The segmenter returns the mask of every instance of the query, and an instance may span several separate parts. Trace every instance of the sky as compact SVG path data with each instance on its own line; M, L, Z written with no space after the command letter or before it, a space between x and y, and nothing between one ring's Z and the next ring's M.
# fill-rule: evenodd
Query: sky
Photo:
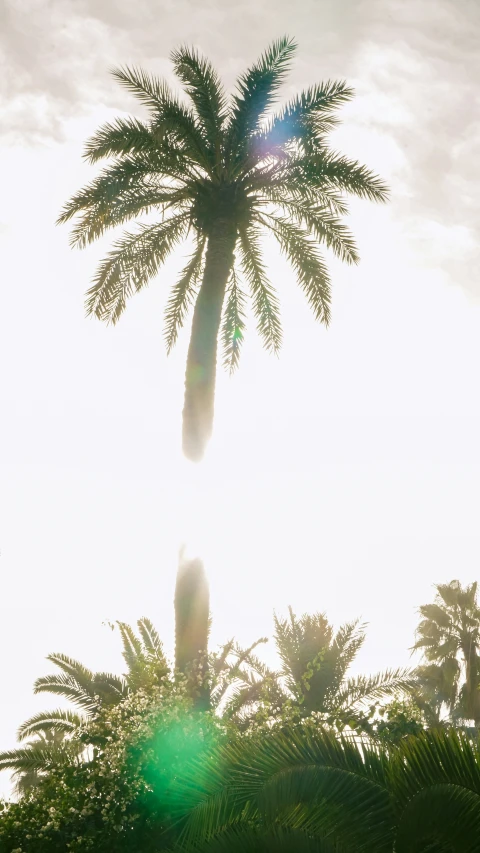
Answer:
M212 648L233 636L245 644L272 631L272 613L325 611L335 625L357 617L368 623L367 641L354 670L365 672L410 664L418 606L434 598L434 583L479 579L480 546L479 429L480 294L478 241L480 222L479 4L474 0L248 0L241 2L178 0L5 0L0 6L0 260L0 574L0 677L4 686L0 714L0 750L14 747L16 727L34 712L58 705L53 698L32 695L33 679L52 670L45 655L61 650L97 670L123 671L119 639L104 623L148 616L156 623L170 653L173 648L173 593L179 548L183 543L202 554L211 586ZM391 186L388 206L352 202L349 223L357 238L362 264L351 269L328 257L333 283L332 323L328 329L315 323L291 272L272 245L266 245L268 269L281 297L284 344L278 360L264 352L251 322L237 375L218 374L214 435L205 462L194 470L181 457L181 416L188 324L170 358L164 353L162 316L169 288L182 264L182 252L172 257L149 288L134 298L115 329L85 317L83 299L96 265L109 246L109 237L83 252L70 250L67 229L54 223L66 199L96 173L81 157L85 141L103 121L139 111L133 99L108 74L112 65L137 64L173 82L168 54L181 43L192 44L214 61L228 87L276 36L295 36L299 49L283 97L324 79L347 79L357 97L341 111L342 124L331 137L332 146L374 168ZM0 794L8 791L8 774L0 774ZM275 660L271 645L262 652L269 663Z

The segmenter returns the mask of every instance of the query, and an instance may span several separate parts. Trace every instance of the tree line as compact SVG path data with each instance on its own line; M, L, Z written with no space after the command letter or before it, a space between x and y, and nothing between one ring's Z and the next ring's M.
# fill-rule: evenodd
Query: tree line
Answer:
M243 649L232 639L213 652L207 647L210 622L207 582L199 560L183 562L176 590L175 662L168 662L159 633L149 619L140 619L135 627L116 622L126 669L121 675L93 671L61 652L47 656L56 672L37 678L33 691L67 698L73 707L39 713L22 723L18 733L22 746L0 754L0 768L12 770L16 796L3 806L0 818L0 843L5 851L87 850L204 851L242 850L317 851L469 851L480 824L480 772L477 711L480 688L480 615L476 582L463 588L458 581L436 586L435 601L419 608L420 619L412 648L423 655L418 666L353 677L348 672L366 637L366 626L357 620L334 628L324 613L274 615L274 636L279 668L267 667L260 658L265 636Z

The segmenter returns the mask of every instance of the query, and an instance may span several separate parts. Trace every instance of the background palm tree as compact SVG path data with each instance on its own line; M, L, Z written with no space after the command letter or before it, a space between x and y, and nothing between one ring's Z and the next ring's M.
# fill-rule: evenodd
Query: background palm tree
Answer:
M475 726L480 726L480 610L477 600L477 582L463 588L457 579L448 583L435 586L437 592L434 603L420 606L421 619L416 634L417 638L413 649L422 651L426 665L419 668L419 676L425 682L425 686L436 698L438 707L445 706L452 719L473 720Z
M339 217L347 213L345 197L348 193L375 201L386 201L387 187L367 168L328 149L326 137L337 122L333 112L354 94L344 82L326 82L303 91L274 114L272 110L296 47L292 40L281 37L239 78L234 96L227 98L218 76L211 63L186 46L172 53L173 67L189 102L177 98L165 83L136 68L116 69L113 74L149 111L149 119L121 118L100 128L86 146L85 158L93 164L106 157L115 159L93 182L71 198L58 220L62 223L81 215L72 233L72 245L82 248L110 229L143 214L158 212L161 217L121 236L100 266L86 299L87 312L107 322L117 323L129 296L143 288L156 274L170 252L189 235L193 241L193 251L167 301L165 335L167 350L172 349L192 303L194 308L186 371L183 419L183 448L188 459L200 460L212 430L218 337L223 340L225 366L235 370L244 334L247 286L258 328L266 348L276 353L282 343L278 299L267 276L261 248L262 232L272 234L291 263L316 319L327 324L330 316L330 283L327 268L318 246L321 242L347 263L358 263L354 240Z
M321 613L297 617L289 607L289 618L274 617L275 627L275 640L282 665L280 675L285 687L284 700L298 710L300 716L304 717L314 712L319 712L332 718L335 722L353 725L366 721L365 716L369 705L381 699L409 692L416 686L416 678L406 669L389 670L372 676L347 677L348 670L365 641L365 626L356 621L342 625L336 633L325 615Z
M0 769L13 769L16 793L21 795L36 785L52 767L79 759L89 742L82 733L86 724L97 717L103 708L119 703L133 691L160 683L169 670L158 633L149 619L144 618L137 621L138 637L129 624L116 622L122 641L122 654L127 665L127 671L124 676L92 671L79 662L63 654L51 654L46 657L61 671L37 679L34 684L34 693L50 693L68 700L79 710L57 709L37 713L25 721L18 729L17 736L19 741L28 741L24 746L0 753Z
M27 743L23 747L8 751L0 754L0 770L12 770L13 791L19 797L23 796L33 790L51 769L64 765L70 765L80 760L81 756L85 749L85 745L79 740L69 738L64 731L47 726L44 730L36 728L34 737Z

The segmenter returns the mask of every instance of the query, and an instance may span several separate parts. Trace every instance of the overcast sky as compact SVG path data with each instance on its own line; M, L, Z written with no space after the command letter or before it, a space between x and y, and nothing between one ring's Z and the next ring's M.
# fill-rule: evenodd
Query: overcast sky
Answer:
M0 668L3 700L0 709L0 750L14 746L16 727L28 715L57 703L31 694L34 678L51 670L44 656L58 650L76 657L92 668L122 671L118 639L101 622L152 617L170 650L173 644L172 600L178 549L183 539L197 534L211 584L214 645L235 634L242 643L271 632L272 610L325 610L336 624L358 616L369 622L368 641L357 665L364 672L408 663L418 606L432 598L434 582L478 579L480 561L479 434L480 284L478 275L480 10L477 0L261 0L205 0L4 0L0 5L0 144L2 171L0 198L1 303ZM195 45L216 63L228 87L273 38L286 33L298 39L298 53L284 96L326 78L346 78L358 95L342 112L343 121L331 144L378 171L392 187L389 206L353 203L349 225L356 232L362 263L349 269L330 259L334 290L332 327L316 326L289 269L271 248L267 260L283 306L284 348L278 361L264 353L250 324L239 373L233 378L218 376L215 435L203 470L208 492L180 456L181 410L188 327L168 360L162 340L162 311L181 256L174 257L151 287L133 299L114 330L84 316L83 295L109 239L82 253L69 250L67 229L53 225L64 200L95 173L80 160L85 140L105 119L137 110L134 100L108 76L111 65L135 63L170 79L169 52L183 42Z

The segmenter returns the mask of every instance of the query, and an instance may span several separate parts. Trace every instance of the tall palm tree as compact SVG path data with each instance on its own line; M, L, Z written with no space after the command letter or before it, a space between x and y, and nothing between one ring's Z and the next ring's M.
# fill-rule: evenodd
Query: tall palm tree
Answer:
M433 603L421 606L419 610L422 617L417 629L417 638L413 649L422 651L426 663L418 672L428 688L435 691L438 705L445 705L452 719L473 720L475 726L480 726L480 608L477 601L477 582L463 588L457 579L447 584L440 584L435 587L437 592Z
M210 702L207 682L208 668L208 639L210 627L209 588L203 565L198 558L189 560L181 555L177 575L174 600L175 614L175 670L188 676L194 691L194 697L199 707L208 707Z
M260 241L264 233L273 234L292 266L316 319L327 325L330 315L330 279L318 244L324 244L346 263L359 262L353 238L339 217L347 213L346 194L383 202L387 196L386 185L364 166L327 148L327 134L338 122L333 112L354 95L346 83L329 81L306 89L274 113L273 109L295 50L294 41L283 37L271 45L258 61L239 78L235 93L228 98L211 63L187 46L172 52L173 67L188 99L178 98L164 82L137 68L119 68L112 73L149 111L149 119L121 118L100 128L86 146L85 157L91 164L110 157L114 161L67 203L58 221L63 224L79 214L70 242L81 249L110 229L145 214L156 214L156 221L143 222L117 239L98 270L86 301L87 313L116 324L130 296L144 287L156 274L170 252L190 235L194 248L168 298L165 317L166 350L171 351L190 308L194 304L186 371L183 419L183 448L188 459L200 460L212 431L218 338L222 338L225 367L235 370L244 334L247 287L260 334L267 349L277 353L282 342L278 300L267 274Z
M288 619L275 616L275 640L282 665L280 676L285 688L284 699L296 709L301 717L305 717L316 711L332 718L337 723L366 722L365 716L366 706L380 699L411 691L416 685L416 677L404 669L390 670L371 676L348 677L348 670L365 641L365 626L356 621L342 625L336 633L325 615L321 613L297 617L290 607Z

